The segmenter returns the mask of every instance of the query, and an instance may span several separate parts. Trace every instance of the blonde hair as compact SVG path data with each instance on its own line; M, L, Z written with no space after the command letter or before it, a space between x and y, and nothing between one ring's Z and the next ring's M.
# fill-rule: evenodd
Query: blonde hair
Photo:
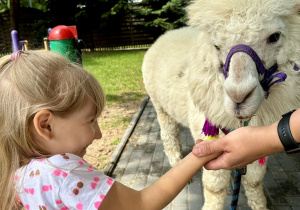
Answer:
M21 53L20 57L12 61L8 55L0 59L0 172L1 176L0 183L0 189L2 189L0 196L0 209L16 209L16 198L13 181L15 171L23 165L26 160L34 158L42 158L50 156L43 149L39 148L30 135L29 126L32 121L35 114L39 111L45 109L49 110L55 113L68 114L74 111L87 100L91 100L96 104L98 117L104 108L105 100L104 93L98 81L89 73L80 66L70 62L62 56L56 53L49 51L27 51Z

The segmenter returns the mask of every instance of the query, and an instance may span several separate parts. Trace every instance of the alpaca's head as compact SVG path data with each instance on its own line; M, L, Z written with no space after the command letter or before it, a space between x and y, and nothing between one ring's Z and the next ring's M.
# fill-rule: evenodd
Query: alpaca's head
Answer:
M223 76L222 68L225 62L229 52L234 46L242 44L250 47L257 53L266 69L270 68L277 63L279 66L279 71L281 71L281 67L290 64L295 64L299 65L300 47L300 0L215 0L211 1L203 0L194 0L187 8L188 19L188 24L199 29L201 32L206 34L208 45L210 45L209 51L213 53L219 63L217 69L210 69L212 75L214 73ZM228 113L238 119L245 119L255 114L259 108L265 97L266 92L262 89L261 82L263 76L259 74L256 64L250 56L243 52L237 52L232 56L227 74L227 78L223 80L224 104Z

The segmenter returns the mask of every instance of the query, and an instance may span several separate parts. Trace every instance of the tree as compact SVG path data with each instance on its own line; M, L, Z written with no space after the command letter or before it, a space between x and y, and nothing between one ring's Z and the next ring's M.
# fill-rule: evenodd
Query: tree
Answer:
M25 0L0 0L0 13L5 11L10 10L10 17L11 29L14 30L18 30L19 28L19 13L20 7L28 7L30 3L32 7L46 11L45 2L46 4L47 0L29 0L31 1Z
M9 0L0 0L0 13L4 12L8 10L9 10L10 6L8 5L10 4Z
M82 25L87 27L87 21L91 21L94 23L93 26L95 30L101 30L103 29L108 30L113 25L120 24L124 18L130 11L131 6L129 5L127 1L121 0L86 0L83 6L82 4L82 10L76 14L76 18L79 23L86 23Z
M20 0L0 0L0 13L4 12L8 10L10 10L10 19L11 29L14 30L18 30L19 28L19 16Z
M20 4L20 0L10 0L10 18L11 28L12 30L16 30L19 31L19 14Z
M47 4L48 0L21 0L20 2L20 6L23 7L28 7L37 9L41 10L45 12L47 11Z
M145 20L143 24L144 28L147 32L151 33L155 39L163 33L168 30L175 29L180 27L185 26L186 18L184 8L189 1L190 0L144 0L142 3L136 4L141 8L136 10L136 16Z
M96 31L106 31L115 29L117 25L121 24L126 16L130 11L130 5L127 1L121 0L86 0L81 6L81 11L76 14L76 18L78 26L81 31L89 31L91 43L92 43L91 50L94 48L93 43L93 33Z

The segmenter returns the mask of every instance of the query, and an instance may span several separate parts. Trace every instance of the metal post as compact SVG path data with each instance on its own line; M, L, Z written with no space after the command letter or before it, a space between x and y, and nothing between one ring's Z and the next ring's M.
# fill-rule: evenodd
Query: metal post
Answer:
M16 30L12 30L11 32L12 42L13 52L15 52L19 50L20 50L19 40L19 36L17 31Z

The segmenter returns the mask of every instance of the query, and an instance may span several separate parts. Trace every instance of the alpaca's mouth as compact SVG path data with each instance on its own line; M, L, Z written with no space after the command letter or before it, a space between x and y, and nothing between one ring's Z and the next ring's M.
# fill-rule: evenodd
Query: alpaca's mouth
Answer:
M240 120L242 120L247 121L251 119L251 116L246 116L236 115L235 117Z
M249 109L248 112L245 112L244 108L241 104L240 106L236 106L234 113L234 115L237 119L245 121L246 121L250 120L255 114L253 109L252 111L254 112L249 112Z

